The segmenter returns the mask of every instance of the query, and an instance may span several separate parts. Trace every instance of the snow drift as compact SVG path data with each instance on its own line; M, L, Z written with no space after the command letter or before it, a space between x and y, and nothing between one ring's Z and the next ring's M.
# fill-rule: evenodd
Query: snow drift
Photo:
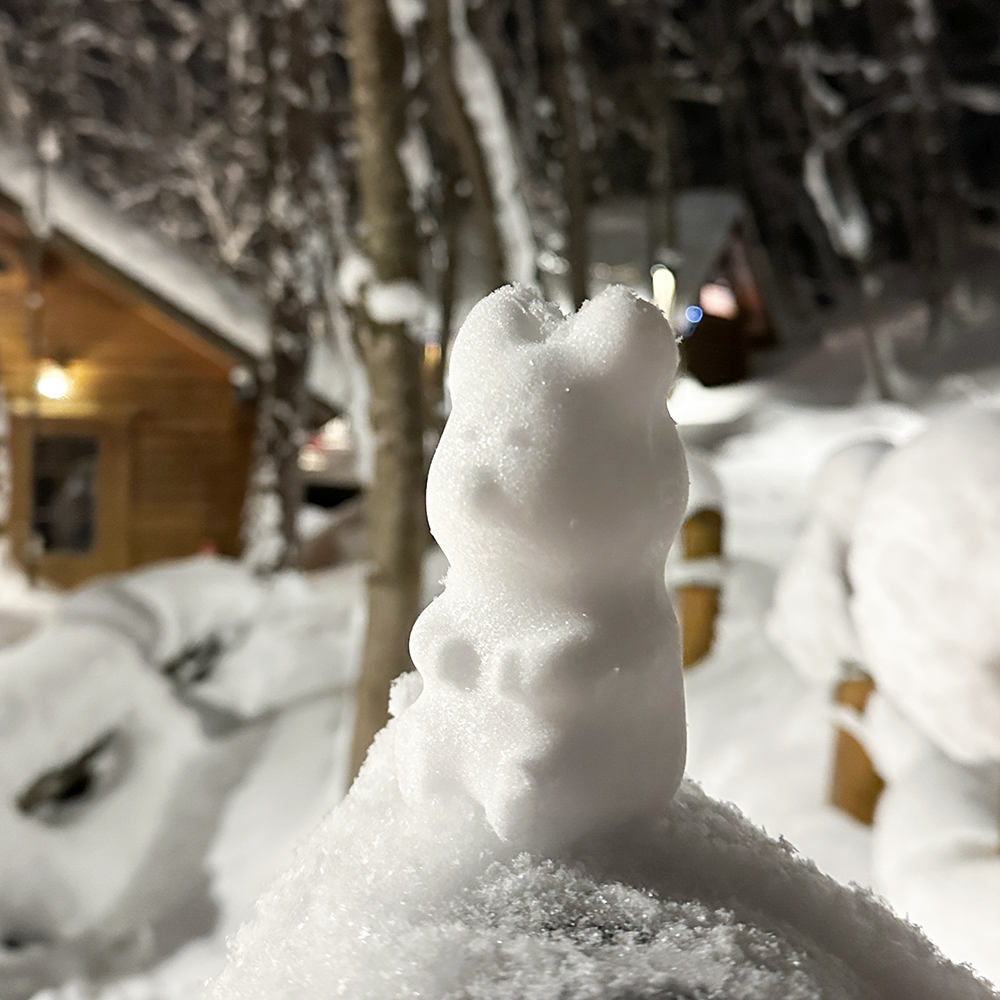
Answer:
M260 890L290 858L292 842L342 794L358 646L360 582L342 591L343 602L318 600L299 577L258 581L236 562L201 556L95 582L69 597L36 633L0 653L0 996L13 1000L71 980L100 984L151 967L199 935L235 929Z

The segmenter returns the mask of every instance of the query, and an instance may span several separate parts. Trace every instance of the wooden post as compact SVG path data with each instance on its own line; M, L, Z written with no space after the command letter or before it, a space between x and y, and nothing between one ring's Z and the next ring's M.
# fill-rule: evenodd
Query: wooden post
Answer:
M720 604L719 585L689 584L678 588L678 602L680 612L684 667L688 668L701 661L710 651L714 640L715 624ZM722 553L722 515L718 510L698 510L685 521L681 534L683 555L685 560L719 557Z
M866 825L872 825L875 808L885 783L877 773L865 749L853 735L838 726L835 735L835 749L830 794L830 803ZM851 677L840 682L835 689L835 703L851 708L863 715L869 699L875 688L875 683L869 675L855 668Z

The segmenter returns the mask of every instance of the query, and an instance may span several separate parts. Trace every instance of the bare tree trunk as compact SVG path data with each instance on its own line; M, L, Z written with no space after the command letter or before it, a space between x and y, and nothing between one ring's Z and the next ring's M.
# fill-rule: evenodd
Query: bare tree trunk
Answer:
M443 157L439 230L433 249L437 279L437 296L440 310L439 353L426 386L426 401L425 414L428 425L440 433L445 421L445 379L455 313L456 287L456 264L458 255L459 227L459 206L455 186L455 174L452 168L451 157Z
M663 93L662 87L657 87L649 102L650 118L651 162L647 200L647 257L650 264L657 259L656 255L664 250L679 252L674 203L675 179L673 175L672 144L675 140L675 128L672 103Z
M477 227L483 242L487 281L492 289L504 284L507 269L497 219L497 208L484 155L474 128L465 108L455 77L450 0L429 0L427 10L428 33L426 51L427 71L433 92L440 106L448 135L456 150L462 173L471 186Z
M368 317L359 308L359 338L370 381L372 423L376 441L375 471L369 495L370 544L373 566L369 582L369 617L360 679L351 766L353 775L360 769L374 734L387 722L389 686L395 677L411 667L407 639L419 609L421 560L426 536L423 490L421 349L401 324L378 324ZM379 281L418 280L418 243L407 183L397 152L405 127L405 93L402 80L403 50L384 0L346 0L345 27L352 78L351 96L358 149L358 180L366 249Z
M264 193L269 247L266 290L271 322L270 355L261 367L262 389L258 409L256 468L251 482L247 559L262 573L298 565L297 519L302 500L303 482L297 459L306 435L305 415L308 403L306 379L311 350L311 322L321 304L321 272L317 252L306 239L321 201L315 174L320 127L311 78L317 62L309 49L311 31L305 7L289 7L277 0L269 5L261 24L265 66L264 117L268 172Z
M575 102L569 76L569 54L566 33L570 29L567 0L548 0L545 6L547 44L553 63L552 76L554 93L562 134L560 159L563 171L564 196L568 213L567 226L567 257L569 261L570 289L574 304L578 309L588 294L589 248L587 221L587 188Z

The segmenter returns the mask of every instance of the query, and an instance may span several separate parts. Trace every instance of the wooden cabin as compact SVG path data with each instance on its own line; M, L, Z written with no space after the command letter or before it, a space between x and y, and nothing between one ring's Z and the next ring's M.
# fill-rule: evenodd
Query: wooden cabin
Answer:
M245 354L171 307L67 237L57 233L47 241L40 265L42 305L36 322L31 321L29 266L33 240L14 203L0 204L0 371L10 410L13 477L10 532L16 555L37 575L59 585L72 585L96 574L123 570L154 560L185 556L206 548L238 554L240 516L250 460L254 419L253 404L238 399L229 377L234 366L248 361Z
M746 231L749 221L742 199L732 192L720 189L690 189L676 195L675 208L678 246L663 253L676 276L675 319L683 336L682 357L685 368L707 387L737 382L748 376L752 352L774 346L778 338L759 282L766 275L767 263L762 254L752 252Z

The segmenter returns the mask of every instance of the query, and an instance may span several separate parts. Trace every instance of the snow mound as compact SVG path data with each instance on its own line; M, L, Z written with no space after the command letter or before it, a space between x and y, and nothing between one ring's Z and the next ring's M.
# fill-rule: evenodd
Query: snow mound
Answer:
M349 585L318 591L299 573L289 571L258 578L240 561L207 554L153 565L92 583L65 600L59 620L98 622L128 637L136 646L144 662L166 674L201 703L244 717L253 717L320 693L350 685L356 675L365 613L361 592L365 568L359 565L338 568L335 575Z
M224 965L224 937L246 919L259 892L291 861L293 845L344 792L363 610L363 566L336 571L320 593L292 573L261 582L235 561L199 556L97 581L63 600L57 612L28 638L0 651L0 979L0 997L25 1000L43 986L58 987L60 997L103 995L159 1000L199 994L201 982Z
M393 723L379 737L351 794L306 843L293 868L262 897L256 919L234 937L228 969L208 990L210 1000L323 1000L333 996L393 1000L401 997L564 1000L727 998L733 1000L985 1000L993 994L970 973L944 961L926 940L869 896L833 882L783 843L770 840L729 806L713 802L687 782L660 815L595 835L552 857L526 853L499 840L478 812L454 798L414 808L402 802L391 761L399 724Z
M412 632L411 653L425 683L420 698L401 719L400 781L409 802L462 789L478 804L501 837L541 846L667 802L681 779L684 755L683 697L677 628L662 578L665 554L683 516L687 489L683 450L665 401L679 359L672 331L657 308L623 288L610 287L568 319L529 289L506 287L483 300L469 315L454 345L450 373L454 406L428 475L428 514L432 532L450 563L445 592L424 612Z
M1000 605L1000 412L975 406L941 418L926 433L889 454L875 471L859 512L850 551L849 572L854 588L852 614L868 667L883 694L950 757L967 762L1000 758L1000 620L995 612Z
M930 747L889 783L880 800L873 840L874 887L900 911L919 924L952 959L972 963L978 971L1000 985L1000 951L997 947L997 934L1000 923L1000 860L997 856L997 803L1000 799L1000 764L969 766L956 763Z
M806 678L829 684L843 678L846 665L864 663L849 608L851 590L847 567L850 539L868 481L892 446L884 440L858 441L834 452L821 467L812 488L811 515L777 581L772 608L767 625L772 642Z

